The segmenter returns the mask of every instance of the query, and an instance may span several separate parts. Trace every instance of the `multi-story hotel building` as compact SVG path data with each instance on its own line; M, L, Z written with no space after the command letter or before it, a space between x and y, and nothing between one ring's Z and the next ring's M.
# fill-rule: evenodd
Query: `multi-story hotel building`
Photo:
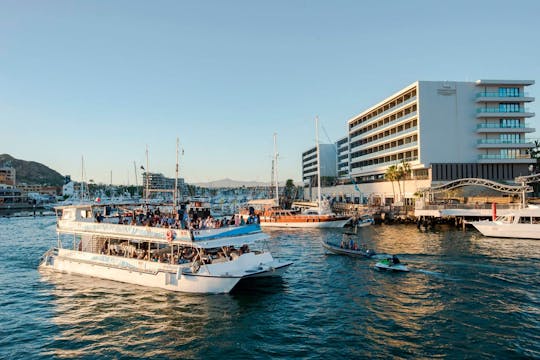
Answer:
M535 100L525 92L526 87L534 84L533 80L479 80L475 82L432 81L417 81L348 120L347 125L348 129L347 144L341 138L336 144L338 149L337 170L339 178L344 182L351 178L361 186L363 194L383 192L387 195L380 195L387 198L390 191L380 182L389 166L407 162L411 168L416 187L424 187L461 178L481 178L499 181L512 181L515 177L528 174L528 167L533 162L528 151L533 145L524 136L536 130L526 121L535 115L526 106ZM404 194L404 198L412 198L416 189L409 185L409 192Z
M319 146L321 167L320 165L321 178L335 178L337 174L336 171L336 144L320 144ZM306 151L302 155L302 177L304 184L310 184L314 186L318 186L316 182L318 165L317 160L317 147L313 147ZM323 186L325 181L321 180Z

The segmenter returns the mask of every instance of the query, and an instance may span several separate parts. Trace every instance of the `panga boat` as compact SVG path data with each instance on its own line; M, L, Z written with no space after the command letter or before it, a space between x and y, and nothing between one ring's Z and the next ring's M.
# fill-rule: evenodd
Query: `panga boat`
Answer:
M391 258L387 258L389 259L384 259L379 261L375 264L375 268L378 270L382 270L400 272L408 272L410 271L408 267L405 264L401 263L393 263Z
M498 216L494 216L495 220L489 220L469 222L471 224L486 237L520 238L527 239L540 239L540 207L529 205L528 207L505 213L504 215Z
M255 242L269 238L257 224L242 226L230 226L214 229L189 230L108 223L96 217L92 205L78 205L56 208L57 218L58 245L44 253L39 267L56 271L90 276L139 285L192 293L228 293L243 279L249 278L281 276L292 263L275 260L269 252L252 250L248 247Z
M375 256L376 252L363 246L357 247L352 247L345 246L343 242L340 246L333 244L327 242L323 240L322 242L322 246L329 251L333 253L341 255L345 255L355 257L360 257L371 258Z

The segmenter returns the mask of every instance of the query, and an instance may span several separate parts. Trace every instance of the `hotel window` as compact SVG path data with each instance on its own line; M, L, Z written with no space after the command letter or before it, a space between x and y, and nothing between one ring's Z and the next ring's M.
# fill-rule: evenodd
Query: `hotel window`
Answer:
M500 87L498 93L499 96L502 97L519 97L520 95L519 88L515 87Z
M519 134L500 134L499 138L502 144L503 143L511 144L514 143L518 143L520 142L520 138Z
M520 126L520 120L518 119L500 119L500 127L505 128L519 128Z
M502 112L520 112L520 104L518 103L500 103L499 106L499 111Z
M518 149L500 149L500 157L503 159L515 159L519 157L520 153Z

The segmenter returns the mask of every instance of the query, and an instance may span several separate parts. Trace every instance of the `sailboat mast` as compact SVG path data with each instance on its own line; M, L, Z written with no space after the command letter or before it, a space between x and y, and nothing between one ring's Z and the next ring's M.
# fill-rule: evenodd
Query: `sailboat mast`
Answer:
M317 189L318 187L317 203L320 210L321 207L321 176L320 171L321 173L320 160L320 149L319 145L318 126L318 116L315 117L316 137L316 142L317 162Z
M145 202L148 203L149 191L149 174L148 155L148 147L146 144L146 171L145 169L146 175L146 185L145 198Z
M274 171L275 191L275 196L276 206L279 206L279 192L278 175L277 158L278 160L277 143L277 139L276 141L277 133L274 133Z
M80 199L81 197L81 202L83 202L84 198L84 158L82 155L81 160L81 185L80 189L81 193Z
M176 163L175 182L175 186L173 194L173 205L174 207L173 214L177 214L177 198L178 200L177 193L178 185L179 165L179 139L177 136L176 143Z
M135 179L135 183L137 190L136 190L138 193L138 183L137 170L136 161L134 161L134 171Z

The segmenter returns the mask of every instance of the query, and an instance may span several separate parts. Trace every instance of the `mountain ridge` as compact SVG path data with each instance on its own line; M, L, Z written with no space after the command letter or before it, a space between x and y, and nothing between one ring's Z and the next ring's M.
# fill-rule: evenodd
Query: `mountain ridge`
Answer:
M14 158L14 157L8 154L0 154L0 166L12 167L15 168L16 174L16 184L20 184L25 183L31 185L37 185L62 186L64 183L64 176L52 169L38 162L32 161L28 161Z

